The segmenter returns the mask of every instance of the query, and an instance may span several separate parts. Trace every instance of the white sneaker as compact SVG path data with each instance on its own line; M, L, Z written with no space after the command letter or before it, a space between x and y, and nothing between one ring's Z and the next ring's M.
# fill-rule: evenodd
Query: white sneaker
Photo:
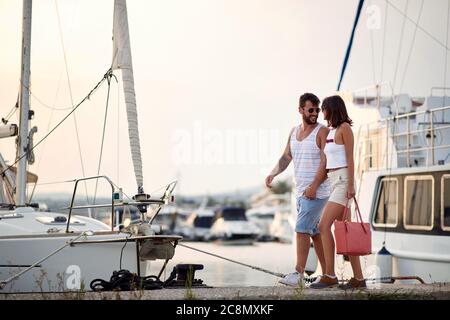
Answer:
M286 276L279 280L279 283L290 286L296 287L303 286L304 284L304 275L298 272L294 272L292 273L286 275Z

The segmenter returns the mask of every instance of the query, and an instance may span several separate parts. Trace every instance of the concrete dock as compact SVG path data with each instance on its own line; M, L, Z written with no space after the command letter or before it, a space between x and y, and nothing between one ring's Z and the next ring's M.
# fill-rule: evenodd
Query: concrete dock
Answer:
M382 284L362 290L345 291L337 288L317 290L306 288L296 288L283 286L263 287L232 287L164 289L123 292L76 292L54 293L32 293L10 294L0 293L0 300L405 300L450 300L450 283L438 284L413 284L409 285L391 284Z

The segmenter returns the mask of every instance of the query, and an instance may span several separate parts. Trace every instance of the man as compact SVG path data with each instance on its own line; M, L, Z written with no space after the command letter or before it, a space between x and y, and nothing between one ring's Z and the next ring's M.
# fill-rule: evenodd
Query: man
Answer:
M330 194L330 186L326 178L326 161L323 151L328 133L328 129L317 121L320 110L319 106L320 100L313 93L304 93L299 100L299 112L302 118L301 124L291 130L286 147L278 163L265 180L266 186L270 188L273 179L287 168L292 160L294 164L297 208L296 235L296 271L287 275L279 282L291 286L303 285L304 273L310 246L310 238L314 243L314 247L322 269L326 270L324 254L318 226L322 211Z

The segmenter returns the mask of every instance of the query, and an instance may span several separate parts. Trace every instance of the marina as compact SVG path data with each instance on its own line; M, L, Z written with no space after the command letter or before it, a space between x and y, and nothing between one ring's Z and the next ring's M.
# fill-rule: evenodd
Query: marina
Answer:
M173 164L188 158L186 154L173 155L172 163L161 161L163 147L155 147L154 141L160 141L176 150L177 143L188 144L180 131L174 132L171 140L157 131L147 134L155 122L169 122L172 117L160 106L150 106L159 116L151 119L144 103L137 101L138 75L132 64L132 20L125 0L111 1L112 52L106 64L111 66L98 74L97 80L76 104L71 96L71 105L56 123L50 116L46 133L39 132L34 119L40 116L34 97L31 74L33 1L23 0L19 92L16 104L9 113L2 107L0 166L0 300L310 300L450 300L450 100L446 69L443 86L420 84L428 91L410 92L396 88L397 64L394 79L383 79L360 89L340 90L361 13L368 2L359 1L337 91L354 121L350 156L352 163L336 169L354 168L355 204L350 206L351 221L343 221L346 235L352 220L360 223L368 241L368 251L337 254L333 243L331 254L336 275L334 287L313 289L314 285L329 277L320 265L325 248L316 242L312 231L299 231L300 199L307 199L306 190L311 189L316 172L301 171L301 175L290 174L271 183L294 160L291 139L273 172L264 180L268 165L249 163L257 168L258 187L240 188L240 178L246 176L245 169L217 170L218 177L205 172L191 179L181 178L180 170L191 175L191 170ZM90 162L85 173L78 127L87 135L90 114L84 110L85 121L74 116L99 96L106 101L98 145L90 145L89 154L98 154L98 160ZM60 144L67 136L67 132L56 138L59 128L72 117L74 121L82 174L65 167L64 161L74 161L74 156L65 156ZM59 149L58 156L50 156L46 162L60 174L50 178L58 181L40 184L35 152L41 156L47 139L49 148ZM117 112L114 127L126 127L128 133L107 133L112 84L117 87ZM323 161L322 146L312 140L312 146L318 150L316 159L299 147L303 163L320 167ZM211 192L208 188L235 175L230 192ZM308 234L304 268L298 269L300 235ZM363 278L358 280L351 267L352 256L359 256ZM364 282L364 287L346 291L338 287L353 280ZM299 194L299 178L311 177L311 183ZM432 38L445 52L445 69L447 66L448 44ZM185 182L203 189L201 195L183 186ZM300 281L293 283L279 282L293 273ZM203 146L228 144L206 139ZM385 1L386 10L400 11L389 1ZM317 107L310 109L316 122L321 109ZM353 186L348 184L345 195L348 204ZM158 178L157 182L142 169L146 166ZM196 157L203 153L195 145L190 151ZM324 182L334 168L324 168ZM50 184L54 189L49 194L40 191ZM417 24L410 46L413 51L416 29L424 31ZM238 154L254 150L251 143ZM405 12L396 17L407 19L408 1ZM447 26L450 18L450 1L448 1ZM219 152L206 153L212 160ZM286 153L290 160L281 168ZM314 226L323 230L318 218ZM70 151L76 150L75 143L70 143ZM339 145L334 138L324 140ZM65 69L71 91L66 60ZM206 170L210 164L198 163ZM289 136L297 139L297 130ZM84 136L84 143L94 138ZM59 24L59 7L55 1ZM409 57L403 73L408 71ZM327 203L340 204L333 199Z

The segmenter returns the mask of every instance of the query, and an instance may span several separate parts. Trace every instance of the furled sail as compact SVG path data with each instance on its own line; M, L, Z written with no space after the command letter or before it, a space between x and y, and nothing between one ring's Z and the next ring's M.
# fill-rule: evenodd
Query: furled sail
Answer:
M127 113L129 137L133 164L138 188L138 193L143 193L143 180L142 165L137 115L135 89L134 91L134 81L128 24L126 0L115 0L114 7L113 36L113 58L112 69L122 69L122 80Z

